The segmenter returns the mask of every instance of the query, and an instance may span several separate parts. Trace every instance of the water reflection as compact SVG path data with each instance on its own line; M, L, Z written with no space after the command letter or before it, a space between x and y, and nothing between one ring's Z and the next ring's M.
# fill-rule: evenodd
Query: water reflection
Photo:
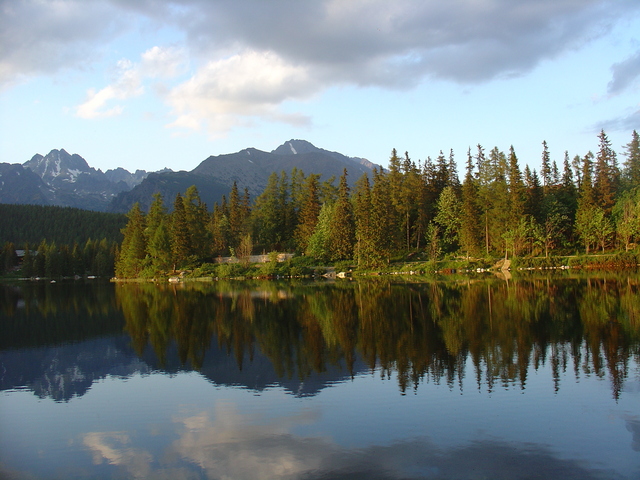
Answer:
M231 478L236 480L285 478L296 479L351 479L374 478L385 480L416 478L471 478L493 478L518 479L533 478L556 479L609 479L622 478L615 471L587 467L578 461L562 458L545 446L532 443L505 442L490 438L481 438L451 447L444 447L426 437L409 439L389 444L383 441L363 448L351 448L340 445L331 438L323 436L302 436L295 432L300 426L316 423L320 412L304 411L296 414L263 418L241 413L233 403L219 402L214 409L173 419L178 438L158 456L140 446L125 432L90 432L83 437L83 444L92 452L94 464L107 463L120 468L131 478L201 478L206 479Z
M551 280L547 278L504 282L436 282L425 284L396 284L372 281L321 285L264 283L257 285L231 284L195 284L175 286L118 285L115 294L125 318L126 329L139 356L151 345L161 364L165 364L168 347L175 341L181 362L200 370L212 340L234 356L240 371L257 350L268 357L279 377L305 377L344 362L349 373L354 374L357 359L362 359L369 369L380 368L385 376L396 372L401 391L418 388L421 382L445 382L453 387L472 381L478 387L493 391L497 386L526 388L528 372L547 364L551 365L556 389L560 389L560 374L572 368L576 375L611 376L613 397L618 397L628 373L630 356L638 354L640 334L640 285L637 279L596 278ZM475 379L465 379L464 367L470 357L475 367Z
M636 411L640 373L640 277L612 277L539 277L499 280L406 283L389 281L210 283L176 285L71 283L0 286L0 478L285 478L308 479L347 478L532 478L620 478L639 477L640 421Z
M172 285L132 284L26 285L20 288L2 287L0 348L5 366L21 366L20 378L12 378L13 367L2 377L2 389L29 384L41 395L63 400L84 392L96 378L157 369L173 372L192 368L221 383L237 383L245 371L258 381L248 387L261 389L274 382L295 382L291 389L301 389L304 382L316 385L376 369L387 377L396 376L401 392L416 391L423 382L443 383L460 390L471 387L491 392L498 388L527 388L528 375L546 365L552 368L555 389L559 391L561 374L572 370L575 376L609 377L614 398L619 398L629 373L629 363L640 351L640 284L638 277L610 278L527 278L506 282L497 280L418 283L396 283L381 281L325 283L225 282ZM232 362L236 367L235 379L223 379ZM55 383L77 385L69 391L56 390ZM473 378L467 378L467 360L474 364Z

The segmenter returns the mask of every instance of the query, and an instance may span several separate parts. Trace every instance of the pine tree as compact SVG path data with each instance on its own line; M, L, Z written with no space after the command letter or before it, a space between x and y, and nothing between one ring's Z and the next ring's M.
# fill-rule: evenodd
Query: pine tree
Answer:
M287 224L287 190L280 177L274 172L269 176L267 184L264 191L257 197L252 213L253 236L261 248L270 250L279 250L286 238Z
M159 271L165 271L169 269L172 263L171 243L168 226L169 220L161 193L155 193L146 218L145 236L147 244L147 252L152 269Z
M454 187L447 185L443 190L438 200L437 207L437 211L434 222L440 226L442 245L445 252L453 252L457 250L459 243L459 234L461 223L461 206L460 201L457 196Z
M551 175L552 171L551 166L550 156L546 140L542 142L543 148L541 166L541 173L543 190L544 196L548 193L550 185L552 184Z
M540 224L543 220L542 202L544 197L543 190L539 178L535 169L532 172L527 164L525 171L525 183L527 188L525 206L524 211L525 215L530 215L537 220Z
M619 181L619 173L617 165L616 155L607 136L603 130L599 134L600 147L596 158L596 162L594 172L594 182L593 187L595 200L599 206L603 208L606 214L610 214L615 202Z
M304 252L307 248L309 240L315 229L321 208L319 197L319 175L313 174L308 176L305 181L304 194L300 194L303 198L300 200L300 209L298 215L298 223L295 230L294 237L295 237L298 251Z
M188 228L189 239L191 250L190 254L201 260L210 256L211 252L210 246L211 240L207 227L209 216L206 205L201 199L196 186L192 185L186 190L183 202L186 221Z
M234 248L238 246L244 231L246 219L244 206L240 197L236 180L234 181L232 187L229 198L229 216L228 220L230 229L230 237L229 242Z
M405 222L403 199L402 193L404 180L402 172L402 163L394 147L389 160L389 171L386 175L388 183L390 196L390 203L388 207L389 233L392 243L394 249L401 249L405 242L404 228Z
M162 220L155 230L153 236L149 238L147 248L148 254L151 259L151 265L154 270L161 272L166 272L172 267L173 261L172 254L171 235L168 226L168 218Z
M352 207L349 196L349 188L347 182L347 170L345 168L339 182L338 195L334 208L333 215L329 224L329 230L330 234L328 247L330 258L333 261L352 259L355 239L355 227L353 217Z
M330 230L330 224L333 217L335 202L325 202L322 206L315 229L309 240L306 252L307 255L320 261L328 261L330 258L329 244Z
M174 270L186 266L192 255L193 250L191 244L190 231L186 215L184 202L180 193L178 193L175 199L171 216L171 228L170 228L173 265Z
M592 181L593 173L593 159L594 157L592 152L588 152L581 160L581 170L580 168L581 177L578 201L578 209L588 206L596 205L596 198Z
M124 237L116 263L115 268L116 276L120 278L134 278L139 276L143 269L144 265L144 259L146 255L145 220L139 205L137 201L127 215L128 219L128 223L122 231ZM86 251L91 242L87 241L85 248Z
M631 189L640 187L640 136L635 129L632 134L632 139L625 147L626 153L625 151L626 160L624 163L624 172L623 176L626 189Z
M354 258L359 268L371 267L374 262L375 249L371 217L372 209L370 181L365 172L360 179L356 182L355 190L353 194L353 202L354 218L356 227L355 234L356 241L354 251Z
M510 198L510 205L512 220L516 223L524 214L526 198L526 188L523 181L517 157L513 146L510 147L509 157L508 186Z
M480 250L481 234L479 229L480 221L480 211L478 205L477 190L473 173L473 158L469 148L465 179L462 186L462 201L461 220L459 240L462 248L466 253L468 258L472 255L476 255Z
M371 263L377 265L388 264L394 245L394 237L388 233L392 228L391 220L388 213L390 209L391 201L391 191L388 177L381 171L373 169L373 185L371 189L371 209L370 218L373 252Z
M155 235L155 231L166 217L167 213L164 205L164 201L161 193L158 192L153 195L153 200L150 206L149 211L146 217L146 223L145 234L147 241Z
M238 244L234 245L231 242L232 236L230 223L228 218L223 212L222 208L216 203L214 206L209 225L209 232L211 233L212 243L212 253L215 255L221 255L228 252L229 248L237 248Z

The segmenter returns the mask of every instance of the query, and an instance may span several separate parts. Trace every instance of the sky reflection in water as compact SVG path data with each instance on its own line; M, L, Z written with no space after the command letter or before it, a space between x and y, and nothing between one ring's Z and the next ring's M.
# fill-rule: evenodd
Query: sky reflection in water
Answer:
M500 337L505 322L482 314L486 287L448 290L387 286L370 299L366 316L356 290L318 292L313 290L270 296L229 292L173 293L182 299L171 307L192 313L165 315L174 335L164 343L158 338L166 291L160 296L142 288L132 296L106 297L110 306L98 313L55 307L43 312L42 296L22 292L19 297L38 298L41 305L28 311L41 322L61 312L93 323L97 332L70 341L51 344L23 336L20 348L3 345L0 358L5 369L0 396L0 478L192 478L273 479L378 478L382 479L443 478L637 478L640 473L640 371L638 367L638 337L629 295L638 297L637 282L629 293L624 282L597 284L597 293L576 281L554 289L555 298L534 293L540 285L521 285L519 300L547 302L533 317L509 319L513 325ZM578 317L579 333L566 313L587 311L586 298L603 299L602 289L608 292L604 321L596 329L589 315ZM466 295L477 296L476 319L462 321L452 329L452 300ZM288 370L277 339L269 345L269 327L279 323L278 336L288 336L291 373L278 381L277 364ZM398 307L394 325L412 319L414 331L405 338L405 327L384 328L375 315L389 315L387 298ZM492 285L493 314L512 300L502 284ZM7 319L25 321L25 312L3 310L5 333L21 331ZM195 337L179 333L181 320L198 317L193 311L210 314L188 326ZM427 351L436 357L420 365L397 356L403 347L411 360ZM492 326L500 340L473 346L473 338L487 339ZM209 331L203 356L197 349L202 331ZM373 369L366 357L372 350L379 352ZM352 339L337 327L352 324ZM392 351L383 339L390 336L399 347ZM550 309L565 316L561 321L548 315ZM136 336L146 324L146 341ZM513 348L503 342L508 337L517 339ZM199 371L193 371L192 358L200 362ZM280 316L296 313L294 322ZM440 293L450 299L437 304ZM154 315L140 305L154 306ZM403 375L418 379L407 384ZM189 303L199 296L200 307ZM415 309L421 302L424 309L419 315ZM533 307L521 304L523 313ZM167 348L159 354L158 342ZM414 315L404 315L411 305Z

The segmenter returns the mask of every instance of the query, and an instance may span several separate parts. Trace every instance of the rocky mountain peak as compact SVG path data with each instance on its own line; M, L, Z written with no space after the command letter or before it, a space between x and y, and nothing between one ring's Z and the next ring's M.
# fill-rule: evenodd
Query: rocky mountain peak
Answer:
M295 139L291 139L280 146L271 152L271 153L279 155L294 155L320 151L323 150L316 147L308 141L304 140Z
M37 154L30 160L24 163L24 167L28 168L39 176L47 183L57 180L62 180L70 182L75 182L79 174L84 173L96 173L96 170L90 167L84 158L76 154L71 155L63 149L53 149L45 156Z

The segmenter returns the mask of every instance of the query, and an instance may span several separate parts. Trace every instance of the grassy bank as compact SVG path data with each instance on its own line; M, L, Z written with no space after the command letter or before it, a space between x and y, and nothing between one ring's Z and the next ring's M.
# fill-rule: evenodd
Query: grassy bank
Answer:
M372 269L360 268L353 262L344 261L321 265L314 259L302 256L279 262L275 254L267 263L205 263L191 270L152 275L148 278L116 281L174 281L236 279L310 278L327 277L331 278L345 276L351 277L366 276L404 275L436 277L456 274L475 275L493 271L500 271L502 266L501 258L493 257L475 259L453 258L436 261L405 261L401 259L390 263L386 267ZM616 270L640 267L640 254L625 252L611 254L535 257L517 257L510 259L509 271L513 273L537 270L573 269L593 270L597 269Z

